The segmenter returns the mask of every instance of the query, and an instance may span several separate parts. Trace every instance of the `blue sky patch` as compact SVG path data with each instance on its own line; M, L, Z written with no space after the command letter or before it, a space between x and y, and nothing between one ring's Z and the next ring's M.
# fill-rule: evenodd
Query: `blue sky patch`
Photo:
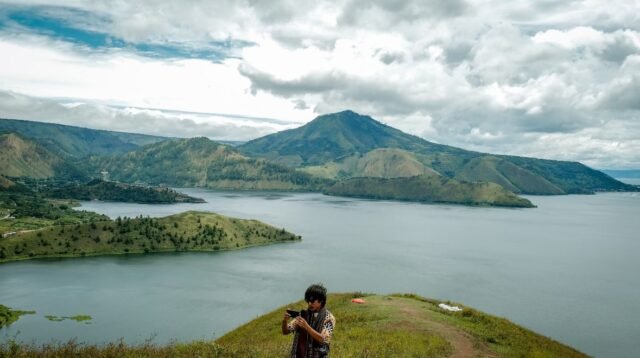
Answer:
M233 51L253 44L249 42L233 40L215 41L209 41L196 47L191 44L163 42L153 42L133 43L110 35L108 30L113 21L108 17L81 10L65 7L37 6L9 6L0 9L0 31L4 32L36 34L71 43L94 50L100 51L114 49L122 49L133 52L145 57L169 59L204 59L215 62L220 62L232 56Z

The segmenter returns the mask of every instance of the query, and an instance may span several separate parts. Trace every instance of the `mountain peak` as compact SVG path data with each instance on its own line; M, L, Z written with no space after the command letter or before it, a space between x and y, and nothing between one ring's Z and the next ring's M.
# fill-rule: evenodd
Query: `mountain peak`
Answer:
M241 146L240 149L251 154L278 160L282 163L295 166L302 165L315 165L353 154L363 154L378 148L397 148L409 150L419 150L434 145L418 137L408 134L377 121L369 116L359 114L351 110L346 110L339 112L321 115L303 126L298 128L277 133L251 141Z

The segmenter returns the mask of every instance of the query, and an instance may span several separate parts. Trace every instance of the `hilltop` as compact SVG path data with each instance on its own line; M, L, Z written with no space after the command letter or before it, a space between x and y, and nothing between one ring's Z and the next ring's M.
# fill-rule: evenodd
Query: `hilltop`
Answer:
M155 185L167 185L181 187L201 187L219 189L258 190L318 190L327 180L314 177L308 174L299 172L284 166L245 156L232 147L218 143L203 137L159 142L128 153L106 157L91 157L81 165L86 172L94 176L104 170L109 172L110 178L123 182L133 183L140 182Z
M583 353L500 318L460 305L461 312L449 312L438 307L440 301L424 298L414 295L367 295L357 293L353 294L329 294L328 307L337 319L330 355L334 357L444 357L468 358L475 357L587 357ZM21 345L15 342L0 343L0 355L7 354L17 357L72 355L76 357L114 356L193 357L288 357L292 336L283 336L280 331L280 324L284 310L289 307L296 309L304 307L304 302L300 301L286 305L255 319L228 333L215 341L198 341L186 343L173 343L162 347L149 343L137 345L113 342L98 346L72 342L46 345L39 347L32 345ZM365 304L353 304L351 299L356 297L364 299Z
M320 116L303 126L262 137L239 146L242 152L288 165L310 173L333 179L367 176L388 177L414 176L419 172L433 171L445 177L463 181L490 181L518 194L550 195L580 193L592 193L596 191L636 191L635 187L620 182L603 173L576 162L558 161L474 152L430 142L418 137L410 135L381 123L368 116L360 115L350 110ZM368 165L373 157L377 163L383 163L389 170L368 171ZM396 150L379 151L385 148L392 148Z

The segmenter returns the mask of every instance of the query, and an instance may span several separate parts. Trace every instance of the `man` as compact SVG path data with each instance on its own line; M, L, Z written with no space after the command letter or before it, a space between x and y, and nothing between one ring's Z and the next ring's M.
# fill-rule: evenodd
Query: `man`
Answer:
M308 305L308 309L300 311L300 315L291 320L291 314L285 312L282 323L282 332L284 335L295 332L291 352L291 358L323 358L329 356L329 348L336 321L333 315L325 308L326 300L326 288L319 284L314 284L307 288L305 295L305 300Z

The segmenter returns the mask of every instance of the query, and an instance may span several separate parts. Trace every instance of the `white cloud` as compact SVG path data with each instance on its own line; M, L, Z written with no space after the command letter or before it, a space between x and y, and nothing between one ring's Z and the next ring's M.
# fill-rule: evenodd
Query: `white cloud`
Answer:
M439 1L352 0L336 1L188 1L179 3L159 0L133 2L73 1L24 1L19 4L52 5L76 8L106 19L101 31L132 42L174 43L189 47L208 46L211 41L248 41L254 44L233 50L234 57L215 63L203 60L168 60L143 58L124 49L98 52L42 37L28 35L0 37L0 52L13 55L0 57L0 88L38 97L64 97L90 104L104 104L122 116L150 116L159 122L169 112L124 112L111 107L159 108L187 112L227 113L283 119L288 123L309 121L316 114L347 109L365 113L403 130L443 143L477 150L583 161L593 166L640 166L638 119L640 108L640 21L636 2L609 2L593 0L567 2ZM233 127L256 128L258 122L229 123L225 130L247 137L250 131ZM62 15L86 28L92 25L74 18L73 11ZM194 128L211 120L191 115ZM269 124L252 133L276 129ZM68 108L69 113L85 107Z

